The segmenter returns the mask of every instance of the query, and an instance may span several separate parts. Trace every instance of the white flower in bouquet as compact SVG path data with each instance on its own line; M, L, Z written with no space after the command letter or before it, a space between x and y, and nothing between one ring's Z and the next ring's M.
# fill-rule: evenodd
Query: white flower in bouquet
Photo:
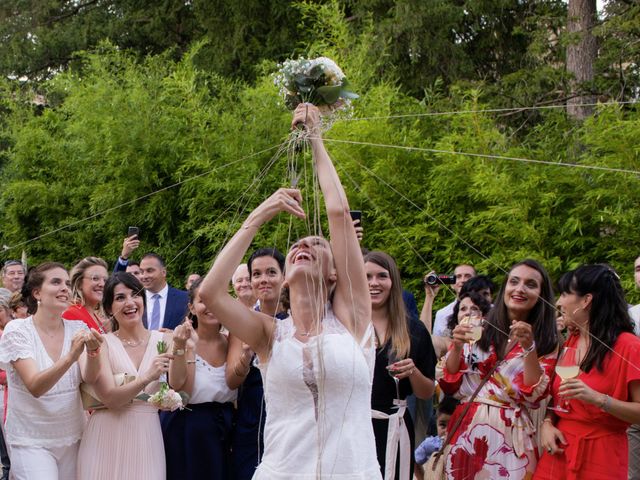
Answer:
M345 79L345 75L338 65L332 60L326 57L318 57L310 62L314 65L321 65L323 69L324 73L327 78L327 84L332 85L342 85L343 80Z
M300 58L296 60L290 59L283 62L274 78L274 84L278 87L287 108L294 110L298 104L305 102L311 103L321 108L322 115L331 115L339 110L347 110L352 99L358 98L358 95L349 90L349 86L346 76L337 64L332 60L326 57L319 57L314 59Z
M184 408L182 397L179 393L170 388L164 389L161 387L160 391L150 397L147 401L159 409L165 411L173 411Z

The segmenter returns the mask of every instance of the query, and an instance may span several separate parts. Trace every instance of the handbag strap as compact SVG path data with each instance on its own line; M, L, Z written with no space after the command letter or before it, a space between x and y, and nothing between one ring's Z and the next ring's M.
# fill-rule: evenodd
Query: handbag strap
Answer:
M442 456L446 447L449 443L457 431L475 399L483 387L489 380L500 364L504 363L504 359L500 361L497 361L489 371L486 376L482 379L469 399L465 404L461 413L457 418L453 426L449 431L445 439L442 444L442 447L434 455L435 458L432 467L435 471L435 468L438 458ZM513 350L518 343L514 341L505 354L505 360L509 353Z

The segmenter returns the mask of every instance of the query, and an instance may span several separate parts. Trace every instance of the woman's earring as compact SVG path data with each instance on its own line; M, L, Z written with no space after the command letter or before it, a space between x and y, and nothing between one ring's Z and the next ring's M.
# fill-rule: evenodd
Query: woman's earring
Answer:
M41 302L39 298L37 301L37 305L40 306L41 304Z

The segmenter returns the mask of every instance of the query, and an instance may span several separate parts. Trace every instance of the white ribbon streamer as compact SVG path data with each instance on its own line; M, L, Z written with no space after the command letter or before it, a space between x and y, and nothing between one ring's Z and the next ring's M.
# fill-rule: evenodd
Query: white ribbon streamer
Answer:
M411 445L408 431L404 419L407 404L405 400L394 400L394 404L398 406L398 411L390 415L376 410L372 410L372 418L379 419L388 420L388 424L386 450L384 480L394 480L395 476L398 448L400 452L400 472L399 480L411 480L410 470L411 458Z

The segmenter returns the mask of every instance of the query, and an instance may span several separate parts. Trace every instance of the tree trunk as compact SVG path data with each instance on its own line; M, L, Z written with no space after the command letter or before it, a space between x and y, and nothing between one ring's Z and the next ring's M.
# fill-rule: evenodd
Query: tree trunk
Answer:
M579 105L594 103L595 97L591 95L583 95L586 85L594 79L594 66L597 54L597 42L592 33L597 17L596 0L568 0L568 19L567 28L571 38L567 48L567 70L573 77L571 85L571 96L576 96L567 101L567 113L575 119L582 120L592 113L593 107Z

